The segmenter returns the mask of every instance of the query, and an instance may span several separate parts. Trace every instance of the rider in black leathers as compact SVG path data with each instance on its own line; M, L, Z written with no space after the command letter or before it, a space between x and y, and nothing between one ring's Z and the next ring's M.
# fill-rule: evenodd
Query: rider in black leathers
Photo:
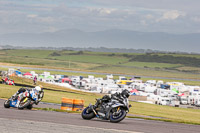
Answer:
M104 103L108 103L111 99L115 99L120 101L122 98L128 98L130 96L130 92L129 91L125 89L125 91L124 89L121 93L117 92L113 94L109 95L106 95L101 98L102 99L97 99L97 101L95 105L94 104L94 108L95 108L99 107L97 106Z

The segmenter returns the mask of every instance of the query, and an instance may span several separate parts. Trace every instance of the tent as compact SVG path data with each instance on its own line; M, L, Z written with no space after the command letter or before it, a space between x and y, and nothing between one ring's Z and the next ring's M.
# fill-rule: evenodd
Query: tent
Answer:
M179 91L175 88L174 88L171 90L177 93L179 93Z
M15 75L17 74L13 73L9 76L17 76Z
M37 78L44 79L44 76L41 75Z
M17 75L22 74L20 71L15 71L16 76Z
M26 76L31 76L33 75L28 72L27 72L23 75Z
M181 94L177 95L179 96L184 96L186 94L183 93Z
M63 78L62 81L62 83L67 83L72 84L72 81L68 78Z
M131 95L138 95L139 93L137 89L134 89L130 91L131 93Z
M47 79L53 79L53 77L52 76L48 76Z
M44 77L45 76L41 75L38 77L39 81L44 81Z
M53 82L54 80L54 78L53 77L49 75L49 76L45 78L44 82Z

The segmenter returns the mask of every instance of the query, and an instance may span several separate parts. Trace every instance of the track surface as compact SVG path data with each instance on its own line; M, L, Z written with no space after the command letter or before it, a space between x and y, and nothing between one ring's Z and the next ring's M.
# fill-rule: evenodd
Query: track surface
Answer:
M39 132L47 133L45 132L51 133L55 132L60 133L64 132L71 133L86 133L91 132L100 133L104 132L105 133L116 133L120 132L121 133L130 132L159 133L200 133L200 125L193 125L181 124L165 122L148 120L136 119L132 119L126 118L122 122L118 123L110 123L110 122L97 119L89 120L83 120L79 114L75 114L59 112L46 111L34 110L19 110L15 108L11 108L7 109L3 107L4 100L0 100L0 133L21 132L32 132L40 133ZM40 107L44 106L47 107L47 105L40 104ZM49 105L50 106L55 106L53 105Z

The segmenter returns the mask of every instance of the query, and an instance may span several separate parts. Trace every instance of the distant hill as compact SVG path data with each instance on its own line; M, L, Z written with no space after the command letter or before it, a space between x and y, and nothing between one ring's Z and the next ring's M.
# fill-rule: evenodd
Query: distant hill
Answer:
M199 43L200 43L200 33L186 34L172 34L157 32L141 32L115 29L95 32L86 32L75 29L70 29L68 30L63 30L55 32L49 33L48 32L44 33L37 34L29 33L17 33L0 35L0 45L24 46L35 47L70 47L77 48L75 47L84 48L90 48L88 47L97 48L101 47L112 48L135 49L148 49L164 51L172 51L193 52L200 53L199 51L200 47Z

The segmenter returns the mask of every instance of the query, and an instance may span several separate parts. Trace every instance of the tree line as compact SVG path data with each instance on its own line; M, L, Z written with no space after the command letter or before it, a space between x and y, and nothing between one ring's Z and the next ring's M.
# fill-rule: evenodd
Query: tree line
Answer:
M199 59L195 57L187 57L181 56L177 57L172 55L165 55L151 54L147 54L149 53L142 55L135 55L131 57L129 61L133 61L148 62L166 63L175 64L182 64L187 66L200 67L200 59Z

